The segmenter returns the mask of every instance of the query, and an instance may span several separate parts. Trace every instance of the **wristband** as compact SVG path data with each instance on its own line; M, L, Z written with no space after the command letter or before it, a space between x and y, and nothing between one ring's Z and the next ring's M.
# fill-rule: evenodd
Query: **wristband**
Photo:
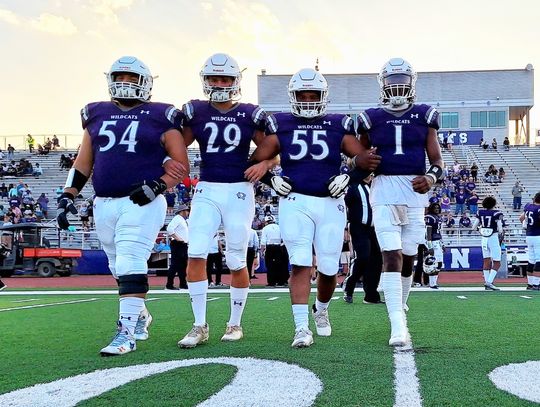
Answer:
M71 168L68 173L68 176L64 188L75 188L79 192L82 190L89 178L81 172L75 168Z

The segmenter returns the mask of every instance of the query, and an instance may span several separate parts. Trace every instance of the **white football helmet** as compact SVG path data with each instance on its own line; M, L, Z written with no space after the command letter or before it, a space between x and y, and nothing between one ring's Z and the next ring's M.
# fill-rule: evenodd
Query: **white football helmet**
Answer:
M217 102L225 102L231 100L238 100L241 96L241 91L240 84L242 76L238 65L235 59L226 54L221 53L217 53L208 58L202 68L200 73L200 77L203 85L203 91L205 95L210 101ZM231 87L220 87L209 85L207 78L210 76L227 76L235 78Z
M150 100L153 83L153 78L150 71L144 63L135 57L131 56L123 56L112 64L110 71L106 73L108 84L109 92L112 99L133 99L142 101L146 101ZM117 73L127 73L125 72L134 74L139 76L137 83L125 82L117 82L115 77Z
M429 275L433 275L438 273L439 272L436 259L434 256L429 255L424 258L423 269L424 272Z
M415 97L415 86L417 75L413 68L408 62L401 58L392 58L382 68L377 78L380 86L380 100L382 104L389 109L400 110L406 108L410 104L414 103Z
M315 118L323 115L326 111L328 100L328 85L326 80L322 74L315 70L310 68L305 68L294 74L290 80L288 87L289 99L291 106L291 111L293 115L306 118ZM313 102L303 102L298 100L297 93L302 91L316 91L320 93L319 101Z

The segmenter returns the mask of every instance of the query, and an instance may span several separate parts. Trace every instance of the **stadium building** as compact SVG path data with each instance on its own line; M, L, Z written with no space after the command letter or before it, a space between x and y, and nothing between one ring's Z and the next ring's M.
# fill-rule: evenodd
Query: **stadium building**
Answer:
M524 69L431 72L420 72L416 83L417 103L425 103L436 107L441 113L441 131L444 135L450 132L456 133L455 144L478 144L482 137L490 143L494 137L501 145L504 137L509 136L511 144L530 144L534 137L530 128L529 112L534 102L534 69L529 63ZM355 117L359 111L373 107L379 99L379 87L376 73L368 74L324 74L330 86L328 111L335 113L344 113ZM291 75L268 75L264 69L258 77L258 104L269 112L289 111L287 85Z

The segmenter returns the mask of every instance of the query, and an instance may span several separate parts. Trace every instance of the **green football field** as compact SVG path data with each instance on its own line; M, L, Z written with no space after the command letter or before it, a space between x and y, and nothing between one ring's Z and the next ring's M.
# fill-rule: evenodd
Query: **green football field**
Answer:
M200 404L211 406L309 406L531 406L536 404L497 388L488 376L496 368L509 364L540 360L538 341L540 337L540 295L536 292L465 292L413 292L410 297L408 318L412 341L412 349L395 350L388 346L389 325L385 306L362 305L360 294L353 305L345 304L337 292L329 309L334 334L330 337L315 337L315 345L306 349L292 349L293 324L288 293L251 293L243 319L244 340L234 343L220 343L229 312L228 294L210 292L208 306L210 342L194 349L179 349L175 344L190 329L192 318L188 295L152 294L147 306L154 317L149 340L138 343L136 351L120 357L100 358L99 349L108 344L114 332L118 303L116 295L0 295L0 326L1 330L0 363L0 406L64 406L71 405L92 406L194 406ZM513 387L519 387L528 400L536 400L540 387L540 369L533 363L533 370L525 371L526 381L515 371L502 374ZM24 390L36 384L70 378L53 389L40 387ZM536 387L527 390L527 379ZM131 369L110 369L131 366Z

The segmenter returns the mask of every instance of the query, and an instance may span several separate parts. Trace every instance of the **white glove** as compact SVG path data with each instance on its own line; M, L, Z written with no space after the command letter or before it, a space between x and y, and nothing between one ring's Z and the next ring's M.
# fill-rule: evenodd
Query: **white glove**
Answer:
M288 177L277 176L273 176L271 179L272 188L275 190L277 194L283 197L285 197L291 192L292 188L292 186Z
M338 198L344 195L347 189L350 180L350 176L346 174L342 174L340 175L334 176L329 179L328 189L330 193L330 196L334 198Z

